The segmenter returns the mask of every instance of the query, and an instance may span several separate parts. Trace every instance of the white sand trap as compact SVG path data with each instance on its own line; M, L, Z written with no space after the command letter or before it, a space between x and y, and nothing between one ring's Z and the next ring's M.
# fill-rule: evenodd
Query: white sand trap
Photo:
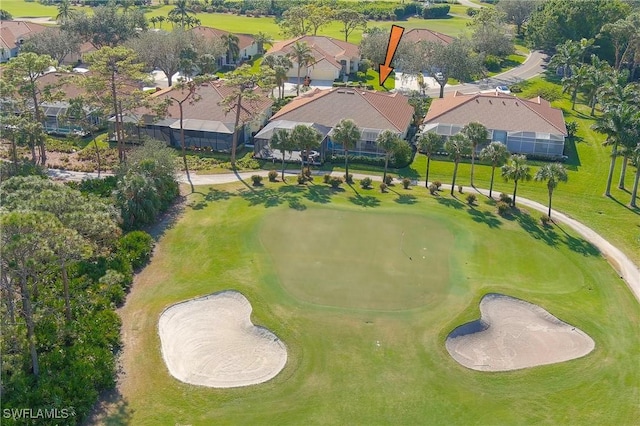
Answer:
M283 342L272 332L251 322L250 315L252 310L250 302L240 293L235 291L225 291L207 296L179 303L168 308L160 315L159 328L163 357L171 375L181 381L191 384L220 388L226 388L252 385L268 381L277 375L285 366L287 359L287 351Z
M586 355L594 349L595 343L586 333L560 320L539 306L512 297L496 294L487 294L480 302L481 319L456 327L449 335L446 341L446 347L451 356L462 365L471 369L483 371L504 371L520 369L572 360Z

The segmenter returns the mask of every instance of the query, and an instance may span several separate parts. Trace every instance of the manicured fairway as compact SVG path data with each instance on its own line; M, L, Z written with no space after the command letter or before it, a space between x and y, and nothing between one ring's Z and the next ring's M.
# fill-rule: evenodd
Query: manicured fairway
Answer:
M395 186L390 193L347 187L340 193L318 183L302 189L296 185L271 184L257 189L242 184L199 188L199 194L191 195L183 216L162 236L151 263L137 278L126 304L121 310L125 348L121 390L123 396L117 415L131 424L633 424L640 415L639 400L640 369L633 355L640 352L640 307L625 285L593 247L565 227L543 228L526 214L505 219L483 198L472 208L446 194L433 198L420 186L407 190ZM219 390L183 384L170 376L161 358L157 324L161 310L176 302L230 288L246 294L253 307L252 322L269 328L287 345L288 365L271 381L254 387ZM596 341L595 351L580 360L505 373L484 373L463 368L447 354L443 341L453 328L478 317L478 302L485 293L498 291L539 305L566 323L577 326ZM390 288L372 289L366 303L356 297L393 274L387 268L415 281L416 290L396 281L398 295L390 294ZM417 262L412 253L438 249L426 265L406 268L406 262ZM407 229L402 247L414 260L407 261L399 249L401 232Z

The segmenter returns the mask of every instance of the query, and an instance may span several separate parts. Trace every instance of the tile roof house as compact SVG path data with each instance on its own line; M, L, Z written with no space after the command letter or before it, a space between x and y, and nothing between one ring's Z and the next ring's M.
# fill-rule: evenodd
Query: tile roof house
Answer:
M266 122L271 115L271 108L274 102L266 93L254 102L243 101L240 115L241 129L234 130L236 109L226 113L220 103L225 97L232 93L232 89L224 85L222 80L213 82L201 84L196 91L200 98L197 103L184 102L183 107L183 127L185 131L185 140L186 146L196 150L205 148L217 151L230 151L234 132L238 132L238 146L248 142L251 138ZM141 131L156 139L163 140L175 147L181 146L180 138L179 105L175 100L168 108L166 117L157 120L151 111L144 109L137 111L136 121L144 123L141 127ZM186 93L175 87L170 87L157 92L152 95L159 102L172 98L183 99Z
M302 68L300 74L302 78L308 76L313 80L327 80L332 81L345 75L353 73L358 70L360 59L359 49L357 45L329 37L323 36L312 36L308 35L275 43L267 52L266 55L287 55L291 52L293 45L297 42L305 42L311 49L311 53L314 58L314 63L308 67ZM293 61L295 66L286 74L289 78L297 77L297 64Z
M22 21L0 21L0 62L5 62L18 55L20 48L24 41L32 35L42 32L48 28L46 26L34 23Z
M334 88L327 90L315 89L294 99L272 116L270 123L280 120L287 122L310 123L332 129L344 118L352 119L361 130L361 139L353 150L349 151L355 155L382 155L375 142L379 134L385 130L391 130L402 138L406 138L413 117L414 109L409 104L406 96L396 93L392 94L388 93L346 88ZM322 149L321 155L342 154L343 150L341 145L332 141L330 133ZM268 126L255 136L255 152L259 157L263 149L267 146L270 135L265 134Z
M433 132L448 137L459 132L468 122L479 122L489 130L489 138L487 142L496 141L503 142L512 153L528 154L551 158L559 158L563 156L564 143L567 132L562 110L551 107L549 102L539 97L527 100L500 93L480 93L467 95L456 92L439 99L434 99L424 121L422 132Z
M252 35L237 33L232 33L238 38L239 57L235 61L228 51L226 56L219 57L218 62L218 66L234 66L238 64L238 62L249 59L258 54L258 45ZM202 26L197 26L191 30L193 33L201 36L207 40L216 39L222 39L222 37L231 34L233 34L226 31L214 28Z

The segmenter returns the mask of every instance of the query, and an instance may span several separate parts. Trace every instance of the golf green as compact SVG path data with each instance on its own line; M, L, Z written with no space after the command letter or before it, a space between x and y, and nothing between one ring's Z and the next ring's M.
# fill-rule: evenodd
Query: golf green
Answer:
M448 292L454 238L452 232L440 223L424 216L405 214L395 215L327 209L314 209L301 212L293 210L281 210L265 216L260 232L260 240L273 261L283 287L296 298L309 303L347 308L387 310L410 309L439 302Z
M565 225L542 226L537 218L521 211L502 218L491 201L482 198L472 207L446 193L432 197L424 187L393 188L387 193L351 186L335 191L320 183L297 184L267 183L259 188L240 183L201 188L188 196L184 214L160 237L150 264L138 276L120 313L123 324L123 374L118 389L123 397L113 415L129 424L359 424L510 425L517 424L626 425L637 424L640 370L632 355L640 352L640 305L596 249ZM185 384L171 376L163 360L157 320L168 305L225 290L240 291L252 305L251 323L271 330L287 347L287 364L276 377L259 385L228 389L215 389ZM452 329L479 318L479 302L486 293L502 293L538 305L557 318L585 332L595 341L595 349L583 358L510 372L492 373L469 370L456 362L445 349L445 340Z

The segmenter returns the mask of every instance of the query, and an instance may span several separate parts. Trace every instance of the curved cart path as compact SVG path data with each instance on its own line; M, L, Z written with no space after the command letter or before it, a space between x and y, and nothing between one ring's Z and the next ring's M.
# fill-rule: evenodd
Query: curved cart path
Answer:
M552 217L555 222L565 224L569 226L586 240L598 248L602 254L614 268L626 283L640 304L640 268L629 257L599 234L587 226L561 212L552 209ZM191 178L194 185L211 185L229 183L240 181L250 181L251 176L257 174L265 177L269 174L267 170L259 170L255 171L202 175L191 174ZM55 179L80 181L85 178L95 178L97 174L65 171L50 169L48 174ZM529 199L518 197L518 203L543 213L547 212L547 206ZM356 179L368 177L375 181L382 181L381 177L355 173L352 175ZM485 189L467 187L463 187L464 191L475 191L487 196L489 191ZM182 183L187 183L186 175L182 174L178 177ZM299 171L290 170L285 172L292 176L298 175ZM333 172L332 175L340 177L345 174L342 172ZM450 189L450 185L443 184L443 188ZM321 172L315 172L316 175L321 175Z
M629 257L599 234L587 226L559 211L552 209L552 217L554 222L568 225L586 240L598 248L598 249L618 273L621 278L625 281L640 304L640 269ZM265 169L260 171L206 175L191 175L194 185L200 185L230 183L240 180L249 181L251 176L257 174L266 177L268 173ZM519 196L516 200L519 204L547 214L548 207L540 203ZM381 177L354 173L353 178L358 179L368 177L375 181L382 181ZM490 193L487 189L463 187L463 191L476 191L486 196ZM340 177L345 173L333 171L332 175ZM294 176L300 171L288 171L285 173ZM186 183L186 176L181 175L180 180ZM450 185L443 184L443 188L450 189ZM316 176L322 174L316 172Z

